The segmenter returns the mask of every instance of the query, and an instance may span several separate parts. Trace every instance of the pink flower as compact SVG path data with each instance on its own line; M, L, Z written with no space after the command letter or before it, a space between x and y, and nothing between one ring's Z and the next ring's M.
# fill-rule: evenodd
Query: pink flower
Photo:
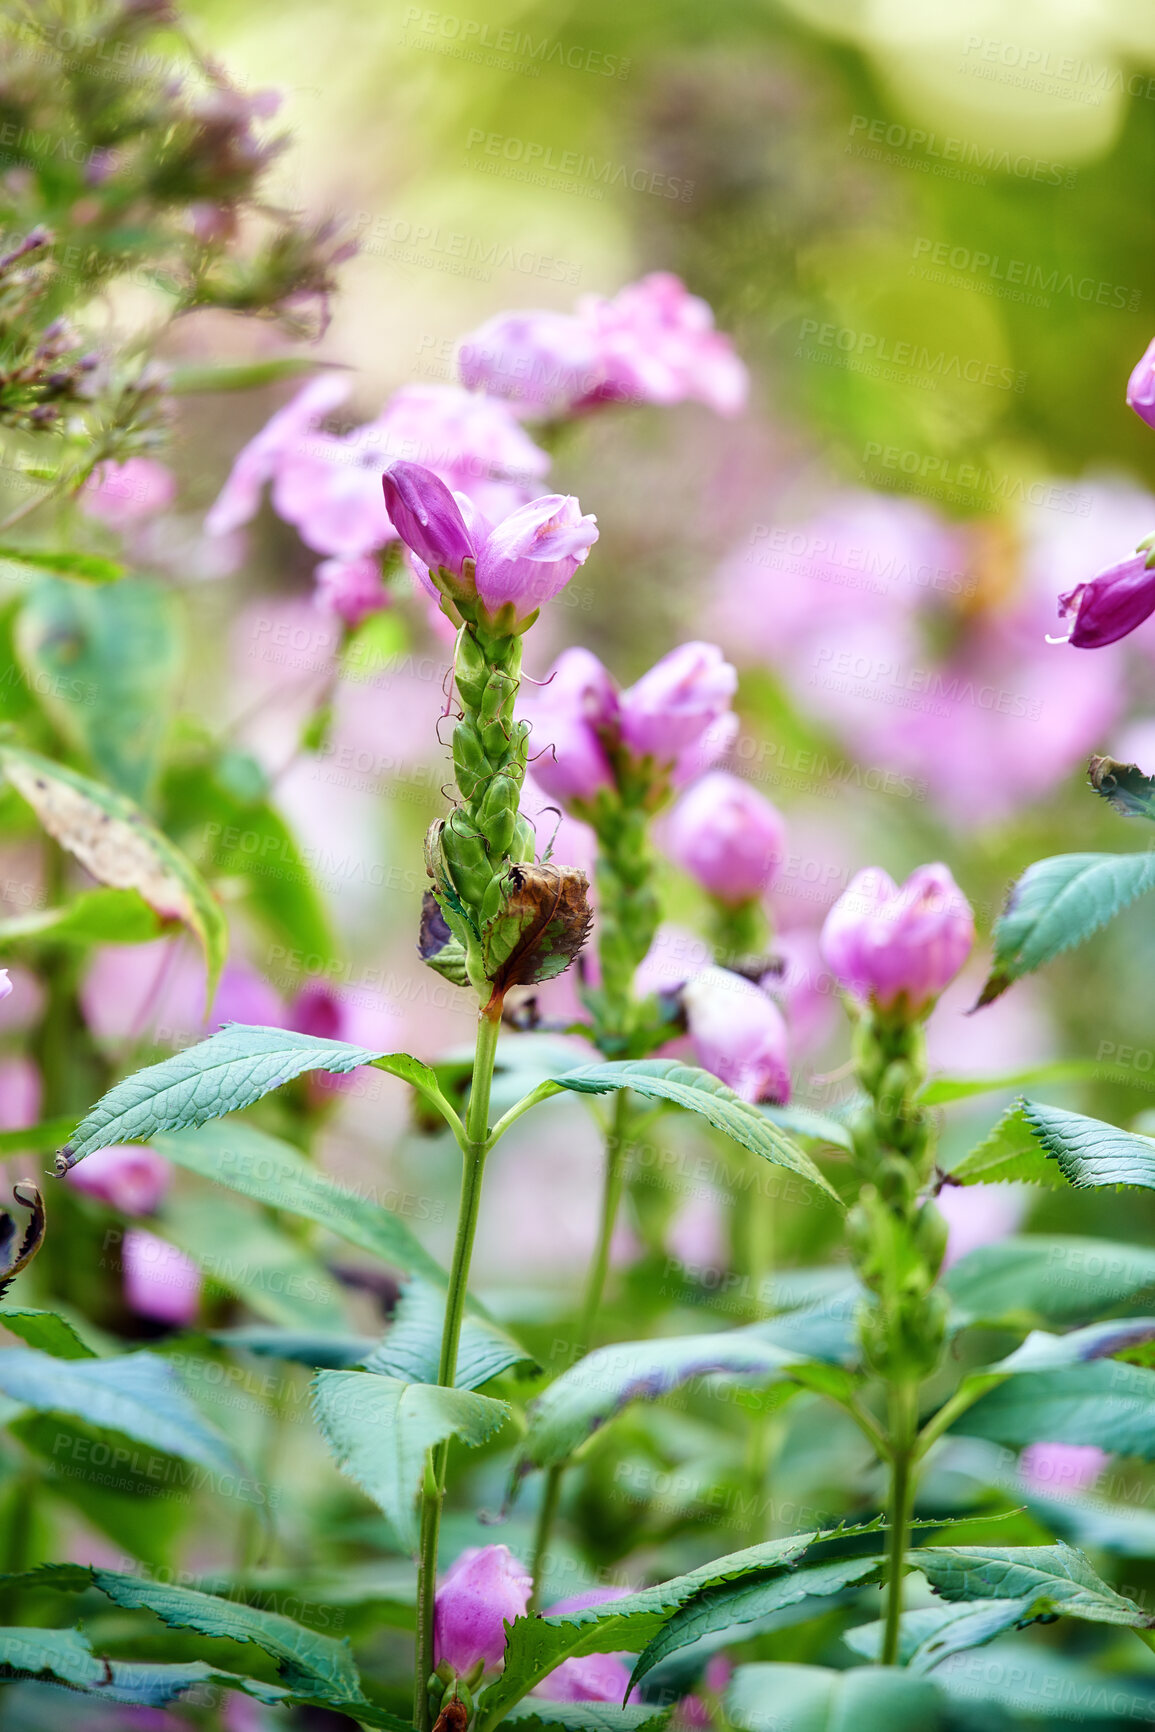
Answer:
M632 1657L622 1653L600 1653L566 1660L535 1688L532 1694L544 1699L569 1702L594 1701L624 1703L632 1669ZM545 1609L545 1616L559 1615L605 1604L625 1597L631 1591L626 1588L602 1587L560 1601Z
M509 604L520 621L562 590L586 557L598 534L595 517L582 514L578 501L571 496L548 495L518 509L491 528L465 494L453 494L433 471L401 461L390 466L382 477L386 506L398 532L427 571L444 570L463 583L465 561L475 561L473 589L487 611L494 614ZM421 578L431 595L438 593L431 576Z
M1129 377L1126 394L1126 402L1149 427L1155 427L1155 339L1153 339Z
M129 1307L138 1314L177 1328L189 1326L197 1316L202 1278L197 1267L183 1252L145 1229L131 1228L124 1233L122 1252L124 1294Z
M0 970L0 1000L9 996L13 990L13 984L11 980L8 969L4 968Z
M1017 1230L1029 1205L1029 1197L1025 1187L1009 1185L979 1185L970 1186L946 1185L934 1201L948 1228L948 1240L942 1268L949 1268L972 1250L999 1241Z
M613 774L602 738L614 727L619 699L611 676L593 652L577 647L564 650L545 681L538 688L523 687L525 710L531 721L531 748L533 777L548 796L565 804L591 801L601 788L613 786Z
M710 968L690 978L680 991L696 1061L748 1102L771 1101L783 1104L790 1098L790 1082L787 1029L781 1013L765 992L740 976L722 968Z
M134 1215L152 1215L164 1199L171 1182L172 1172L168 1162L154 1149L145 1145L109 1146L95 1150L66 1175L72 1187L125 1214Z
M506 1643L505 1623L525 1614L532 1583L528 1573L503 1544L464 1550L446 1573L436 1593L434 1640L435 1664L447 1663L459 1675L468 1674L480 1660L488 1671L503 1665Z
M760 897L773 878L785 848L785 824L775 807L751 786L725 771L715 770L702 777L679 799L666 825L665 846L672 859L711 894L729 906L737 906Z
M1142 549L1060 596L1060 616L1072 622L1068 640L1075 648L1098 649L1114 643L1137 629L1155 610L1155 570L1148 567L1149 553Z
M1030 1489L1043 1494L1070 1494L1085 1490L1097 1479L1108 1459L1107 1455L1095 1446L1040 1441L1026 1446L1019 1458L1019 1473Z
M919 867L900 889L882 868L860 870L828 915L821 934L822 955L844 989L888 1012L902 1007L906 1015L916 1016L927 1010L961 970L974 941L973 912L944 864Z
M211 535L224 535L240 527L256 514L263 487L274 477L284 456L348 395L352 384L346 375L328 371L308 381L284 408L275 413L268 423L238 454L224 487L206 518L206 528Z
M669 653L621 695L619 727L624 745L638 757L651 756L666 764L699 742L703 734L724 715L737 688L737 674L716 645L690 641Z
M322 610L338 616L350 629L355 629L370 615L388 606L391 601L382 583L379 561L371 554L353 559L332 558L321 562L316 569L315 601Z
M521 414L545 418L569 413L575 404L598 388L604 376L599 345L591 328L578 317L547 311L529 311L498 314L462 340L458 356L459 375L465 385L514 402Z
M596 336L603 378L580 407L607 401L645 402L668 406L688 399L704 402L722 415L735 415L745 406L749 377L729 338L716 331L708 303L690 294L675 275L659 271L625 287L612 300L589 295L577 303L579 316Z
M35 1062L25 1054L17 1053L0 1060L0 1130L20 1130L34 1125L39 1121L42 1096L42 1082L40 1072Z
M175 496L175 478L166 465L154 459L139 456L117 463L109 461L98 465L81 491L80 504L86 513L117 529L167 509Z

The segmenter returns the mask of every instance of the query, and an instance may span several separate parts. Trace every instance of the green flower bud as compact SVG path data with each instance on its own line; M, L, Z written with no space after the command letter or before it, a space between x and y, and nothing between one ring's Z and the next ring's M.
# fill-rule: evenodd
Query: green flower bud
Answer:
M480 735L472 720L463 719L455 725L452 741L452 752L457 783L464 799L471 802L484 786L486 779L490 773L490 765L482 744Z

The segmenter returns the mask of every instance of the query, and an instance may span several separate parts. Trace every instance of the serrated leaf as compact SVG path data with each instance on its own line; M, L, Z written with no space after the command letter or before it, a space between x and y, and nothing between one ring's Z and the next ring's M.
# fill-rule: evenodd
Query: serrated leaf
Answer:
M181 1248L214 1283L239 1297L255 1314L277 1324L341 1332L348 1322L340 1288L318 1258L304 1245L282 1231L255 1209L235 1204L222 1209L219 1197L179 1194L167 1200L160 1220L164 1237Z
M39 910L0 921L0 946L28 941L86 945L96 943L125 944L149 942L161 934L163 924L137 891L102 888L82 893L72 901L59 907Z
M35 812L44 829L100 882L114 889L136 890L162 918L179 920L195 934L204 952L211 997L227 951L228 933L222 910L189 860L128 797L38 755L9 746L0 748L0 767L11 784Z
M510 1411L507 1405L471 1391L410 1383L365 1372L321 1371L314 1381L314 1413L338 1464L386 1514L402 1545L414 1549L418 1538L416 1507L429 1449L452 1436L473 1447L482 1444L505 1423Z
M42 1629L22 1626L0 1630L0 1663L7 1677L17 1676L55 1680L72 1688L112 1702L159 1709L180 1698L188 1690L213 1684L240 1691L272 1707L287 1699L288 1693L278 1687L218 1670L200 1661L176 1663L110 1660L93 1655L89 1639L78 1629Z
M11 1399L38 1411L70 1413L93 1425L111 1430L231 1478L243 1470L228 1442L199 1412L167 1361L146 1351L104 1359L64 1360L30 1348L0 1349L0 1390Z
M88 1113L63 1152L69 1169L95 1149L130 1142L151 1141L157 1133L178 1131L241 1110L306 1071L321 1070L342 1075L381 1056L370 1049L282 1029L231 1023L207 1039L129 1077L109 1090Z
M403 1382L433 1384L437 1383L446 1294L443 1286L412 1279L405 1287L384 1340L376 1344L363 1362L366 1370ZM532 1364L532 1356L500 1328L484 1319L468 1315L463 1319L454 1382L457 1388L475 1389L516 1365Z
M84 1343L70 1322L52 1311L25 1307L0 1307L0 1325L26 1342L30 1346L57 1359L88 1359L97 1357L94 1351Z
M1097 1446L1111 1452L1155 1460L1155 1371L1111 1359L1100 1359L1059 1369L1014 1375L984 1395L952 1424L952 1432L983 1438L1015 1448L1041 1441Z
M975 1008L992 1003L1015 981L1087 939L1142 894L1155 887L1155 853L1119 855L1086 853L1057 856L1033 863L1012 888L1005 910L995 925L993 969Z
M767 1383L779 1381L798 1355L768 1340L755 1327L655 1341L627 1342L597 1349L563 1373L530 1405L520 1467L550 1467L564 1462L592 1434L632 1400L660 1398L693 1379L713 1373Z
M876 1667L837 1672L814 1666L794 1664L755 1664L738 1667L725 1696L726 1719L742 1732L934 1732L942 1723L942 1701L932 1682L898 1669Z
M1105 1584L1082 1553L1061 1542L1053 1545L1010 1548L986 1547L915 1548L908 1553L908 1564L923 1573L934 1592L950 1602L999 1599L1030 1600L1034 1615L1057 1612L1094 1622L1132 1626L1150 1624L1151 1618L1143 1609Z
M633 1690L651 1670L671 1655L701 1639L763 1619L773 1613L811 1598L820 1599L841 1593L850 1585L863 1585L881 1578L886 1562L881 1556L865 1556L800 1567L767 1580L746 1583L739 1581L706 1588L682 1605L640 1655L630 1682Z
M581 1093L600 1094L628 1087L646 1098L667 1100L698 1115L743 1147L772 1163L796 1172L840 1203L832 1187L807 1155L756 1106L746 1102L707 1071L671 1060L651 1059L584 1066L553 1078L559 1088Z
M326 1178L290 1145L238 1119L231 1119L197 1129L153 1134L149 1140L157 1150L174 1163L257 1202L314 1221L336 1235L395 1266L444 1285L446 1276L403 1219L368 1197L349 1190Z
M982 1646L1029 1619L1034 1597L969 1601L956 1606L936 1605L905 1612L900 1620L899 1663L917 1675L925 1675L954 1654ZM852 1651L871 1661L877 1661L882 1649L885 1626L881 1620L846 1631L842 1639Z
M1078 1188L1123 1185L1155 1189L1155 1141L1084 1115L1026 1100L1021 1103L1023 1120L1046 1155L1056 1162L1068 1182Z
M967 1323L1008 1321L1029 1326L1037 1320L1058 1322L1082 1320L1127 1301L1133 1301L1155 1288L1155 1249L1075 1236L1023 1235L980 1247L964 1256L945 1273L942 1284L960 1315Z
M509 1709L500 1725L512 1728L533 1728L540 1732L641 1732L642 1728L659 1726L669 1718L674 1704L653 1703L622 1706L600 1701L557 1702L535 1697L524 1700Z
M22 548L0 544L0 560L7 561L55 576L76 579L86 583L103 584L114 583L125 576L125 567L105 557L71 551L47 551L40 549Z
M1063 1189L1067 1183L1059 1166L1048 1157L1022 1111L1022 1102L1017 1102L1010 1107L983 1141L954 1161L946 1170L950 1184L966 1185L985 1183L1029 1182L1053 1189Z
M101 779L139 803L149 803L161 759L183 657L175 597L171 588L151 580L132 578L111 586L81 587L66 581L47 578L35 587L20 612L15 629L15 647L31 689L61 734L83 757Z

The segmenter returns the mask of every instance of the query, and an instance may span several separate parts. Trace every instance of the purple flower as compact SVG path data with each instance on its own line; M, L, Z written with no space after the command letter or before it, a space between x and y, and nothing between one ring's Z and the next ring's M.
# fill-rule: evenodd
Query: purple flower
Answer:
M349 628L356 629L367 617L389 606L389 597L382 583L379 561L373 555L366 555L352 559L331 558L321 562L316 569L315 601L322 610L338 616Z
M117 529L165 510L172 503L176 489L175 478L166 465L154 459L139 456L117 463L109 461L98 465L80 493L80 504L86 513Z
M785 847L785 825L776 808L751 786L725 771L713 770L695 783L679 800L668 820L665 836L666 849L675 862L711 894L729 906L737 906L760 897L773 878Z
M13 983L10 978L8 970L4 968L0 970L0 1000L9 996L13 990Z
M1155 611L1155 569L1147 569L1148 552L1142 549L1060 597L1060 617L1073 619L1068 640L1074 647L1086 649L1102 648L1130 634Z
M448 1663L458 1675L468 1674L480 1660L488 1671L503 1665L506 1643L505 1623L525 1614L532 1585L530 1575L503 1544L465 1549L446 1573L436 1593L434 1641L435 1664Z
M828 914L821 935L822 955L844 989L888 1012L901 1008L914 1017L927 1010L961 970L974 941L973 912L944 864L931 864L916 869L900 889L880 867L860 871Z
M632 1668L632 1657L624 1653L604 1653L566 1660L534 1689L533 1695L547 1700L573 1702L592 1701L623 1703L628 1689ZM623 1587L602 1587L557 1602L545 1609L545 1616L561 1615L609 1603L627 1596L631 1590Z
M573 315L531 310L498 314L464 339L458 353L458 369L464 385L514 402L522 414L545 418L569 413L575 404L597 389L604 378L599 346L591 327Z
M672 273L657 272L625 287L613 299L591 296L579 300L578 313L596 337L603 371L602 381L580 407L608 401L630 401L668 405L690 399L704 402L722 415L735 415L746 404L749 377L730 340L714 328L713 314L706 302L690 294Z
M237 529L256 515L263 486L272 479L286 453L349 395L350 379L332 371L309 380L285 407L278 411L258 434L243 447L220 494L206 517L206 528L211 535L222 535Z
M764 991L738 975L722 968L709 968L689 979L680 991L696 1061L726 1084L745 1101L786 1103L790 1095L790 1083L787 1029L780 1010Z
M1153 339L1129 377L1126 394L1126 402L1149 427L1155 427L1155 339Z
M199 1269L183 1252L145 1229L132 1228L125 1231L122 1249L124 1296L130 1308L138 1314L175 1327L186 1327L194 1321L198 1312L201 1281Z
M1040 1441L1029 1445L1022 1451L1019 1460L1019 1473L1030 1489L1042 1493L1076 1493L1086 1489L1098 1478L1108 1458L1102 1450L1095 1446Z
M475 560L474 589L483 606L492 614L509 604L521 620L561 591L585 559L598 534L595 517L582 514L577 498L550 494L517 509L491 528L465 494L453 494L433 472L413 463L397 462L386 470L382 480L387 510L399 534L427 572L442 569L462 580L465 560ZM431 576L422 576L423 585L433 594L438 593Z
M171 1182L172 1172L168 1162L150 1146L112 1146L95 1150L68 1172L68 1181L72 1186L123 1213L131 1215L149 1215L156 1210L164 1198Z
M723 717L737 688L737 674L716 645L691 641L670 652L620 696L620 732L623 743L633 754L671 764L681 752L696 746L704 734Z

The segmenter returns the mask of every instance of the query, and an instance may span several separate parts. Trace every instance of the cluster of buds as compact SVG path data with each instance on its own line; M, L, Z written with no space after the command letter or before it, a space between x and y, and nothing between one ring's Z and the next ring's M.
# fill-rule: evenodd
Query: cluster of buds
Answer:
M528 725L514 716L520 680L522 638L544 602L561 590L584 561L597 536L596 522L570 497L550 495L519 508L494 527L485 521L468 495L454 494L432 470L400 461L387 468L382 482L389 519L414 558L418 579L458 626L453 669L462 710L451 739L459 803L448 819L435 821L427 837L426 858L433 889L427 898L421 945L422 957L449 979L472 985L486 1004L499 1004L510 986L548 980L568 967L584 943L589 923L584 874L536 861L536 833L519 809L528 753Z
M80 338L61 316L42 322L42 309L51 299L55 275L51 233L38 226L0 256L0 423L26 432L52 428L68 406L86 402L92 397L97 357L84 351Z
M916 1097L925 1078L924 1020L965 962L974 940L973 913L945 865L922 866L900 887L880 868L860 872L828 915L821 938L826 963L847 994L855 1017L854 1069L870 1103L851 1126L857 1163L865 1180L848 1225L858 1274L875 1299L859 1320L866 1360L879 1374L903 1382L926 1376L938 1362L945 1331L945 1309L934 1288L946 1248L947 1226L926 1193L930 1177L929 1126Z

